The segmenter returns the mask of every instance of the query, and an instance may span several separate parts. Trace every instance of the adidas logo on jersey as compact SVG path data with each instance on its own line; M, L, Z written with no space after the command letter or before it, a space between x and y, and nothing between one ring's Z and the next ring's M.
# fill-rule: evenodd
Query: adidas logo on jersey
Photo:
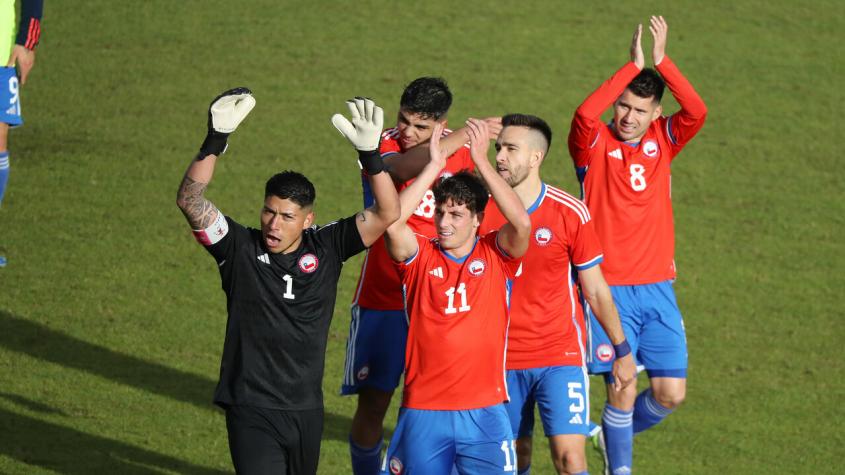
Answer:
M269 255L266 253L258 256L257 255L257 259L262 262L266 264L270 264Z
M623 155L621 150L622 149L618 148L608 153L609 157L615 158L621 160L623 159Z
M431 275L440 278L444 278L442 267L438 267L428 272Z
M580 414L576 414L576 415L572 417L569 421L570 424L575 424L580 425L584 424L583 420Z

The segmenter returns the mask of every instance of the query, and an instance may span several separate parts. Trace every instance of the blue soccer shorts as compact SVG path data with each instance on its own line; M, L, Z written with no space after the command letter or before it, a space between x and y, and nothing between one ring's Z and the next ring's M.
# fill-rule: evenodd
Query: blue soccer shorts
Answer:
M12 127L22 125L23 121L21 113L18 76L17 78L15 67L0 67L0 122L8 124Z
M453 466L460 475L479 474L516 475L516 452L507 413L502 403L493 406L467 410L425 410L405 408L400 409L397 425L388 447L382 468L382 475L407 475L450 474Z
M585 368L578 366L554 366L537 368L513 370L507 370L507 384L510 400L506 405L514 438L532 436L534 425L534 407L536 402L546 437L567 434L579 434L586 435L589 431L589 379Z
M688 363L687 345L683 320L675 298L672 281L665 281L660 283L629 286L610 286L614 301L618 310L623 330L630 345L637 364L643 366L651 377L663 377L686 378ZM611 371L614 353L610 340L592 313L591 309L585 304L585 311L589 314L588 325L587 365L590 374L606 374Z
M344 368L344 378L341 389L341 395L357 394L362 387L372 387L387 392L392 392L398 386L401 376L404 371L405 351L408 329L408 321L404 311L376 310L368 309L353 305Z

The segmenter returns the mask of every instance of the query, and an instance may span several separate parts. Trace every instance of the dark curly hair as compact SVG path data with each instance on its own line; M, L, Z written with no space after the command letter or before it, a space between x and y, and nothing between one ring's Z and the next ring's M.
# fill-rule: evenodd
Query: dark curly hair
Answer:
M462 170L457 174L441 179L433 189L435 204L438 206L451 200L454 204L458 205L465 204L468 210L475 214L484 211L488 200L488 193L482 181L477 177L466 170Z
M271 177L267 182L265 188L265 197L274 196L284 199L288 199L302 207L307 207L312 205L316 197L316 192L312 183L303 175L294 171L286 170Z
M442 78L432 77L421 77L413 81L407 85L401 97L400 104L400 108L411 113L418 114L424 119L430 119L439 120L447 114L452 102L452 95L446 82Z

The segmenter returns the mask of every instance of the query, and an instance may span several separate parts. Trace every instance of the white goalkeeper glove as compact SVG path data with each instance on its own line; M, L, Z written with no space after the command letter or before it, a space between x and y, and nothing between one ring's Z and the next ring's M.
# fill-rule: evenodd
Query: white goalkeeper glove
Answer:
M346 101L352 117L351 123L342 114L335 114L331 119L332 125L359 151L374 151L378 149L383 123L383 110L370 99L359 97Z
M223 154L227 147L227 139L230 133L234 132L239 125L254 107L256 102L250 90L244 86L223 92L210 103L208 114L208 129L206 138L200 148L198 159L202 159L209 155L213 154L218 156Z

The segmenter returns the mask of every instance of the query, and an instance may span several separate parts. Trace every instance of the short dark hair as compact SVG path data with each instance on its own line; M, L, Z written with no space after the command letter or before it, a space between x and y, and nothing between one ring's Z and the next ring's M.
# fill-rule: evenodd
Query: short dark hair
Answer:
M422 77L416 79L406 86L400 100L400 108L411 113L418 114L424 119L431 119L439 120L447 114L452 102L452 94L447 84L444 79L436 77Z
M546 138L546 153L549 149L552 142L552 131L548 124L542 119L536 116L525 114L513 113L505 115L502 119L502 127L516 126L525 127L539 132Z
M665 87L665 83L661 76L652 68L645 68L628 84L627 88L635 95L641 98L646 98L653 97L655 102L659 103L661 101Z
M441 179L433 189L434 198L437 206L447 202L451 199L454 205L458 205L465 204L467 208L474 214L484 211L488 200L488 192L481 180L471 173L466 170L462 170L454 175Z
M302 207L307 207L312 205L316 196L316 192L312 183L302 174L294 171L286 170L271 177L267 182L265 188L265 197L274 196L284 199L288 199Z

